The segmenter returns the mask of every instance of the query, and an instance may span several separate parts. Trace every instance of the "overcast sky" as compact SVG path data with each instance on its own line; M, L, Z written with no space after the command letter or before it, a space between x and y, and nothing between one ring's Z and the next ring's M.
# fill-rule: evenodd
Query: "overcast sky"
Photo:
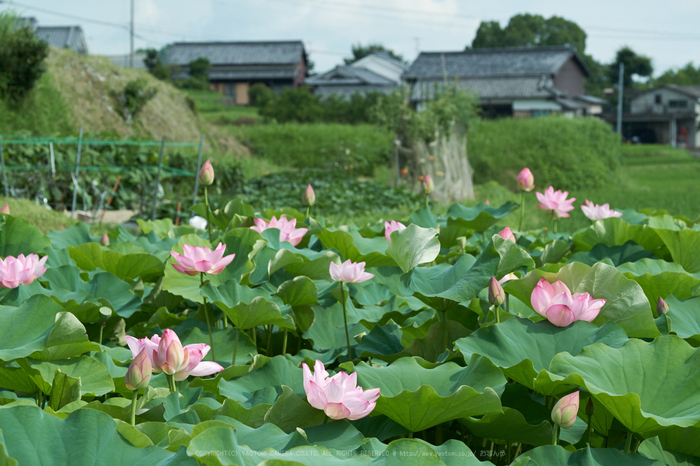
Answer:
M689 61L700 65L700 0L492 0L482 1L432 0L135 0L136 47L160 47L173 41L225 41L302 40L318 72L332 68L349 55L352 43L380 43L412 61L419 51L456 51L470 44L481 21L496 20L504 27L511 16L521 13L562 16L579 24L588 34L586 52L605 64L613 59L616 50L625 45L652 58L656 76L668 68L685 66ZM128 27L130 14L130 0L23 0L16 2L0 1L0 9L14 8L20 15L37 17L40 25L81 25L86 33L90 54L114 54L129 53Z

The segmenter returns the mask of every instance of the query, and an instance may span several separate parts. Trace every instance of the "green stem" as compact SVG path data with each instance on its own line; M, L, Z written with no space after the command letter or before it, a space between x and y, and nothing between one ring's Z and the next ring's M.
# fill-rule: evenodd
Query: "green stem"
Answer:
M345 329L346 336L347 348L348 361L352 360L351 348L347 320L345 297L343 285L343 282L340 282L341 300L343 309L343 313Z
M631 431L629 431L627 436L624 449L624 453L630 453L631 449L631 443L633 436Z
M310 217L310 206L307 206L306 213L306 219L307 221Z
M429 196L427 193L425 197L426 203L425 202L427 208L428 206L429 208Z
M211 350L212 356L212 361L216 361L211 327L210 320L208 312L207 299L208 298L204 297L203 305L210 341ZM200 273L201 284L200 289L204 284L204 273Z
M552 213L550 218L546 229L545 230L545 234L544 238L545 242L547 240L548 232L550 228L551 224L555 214L554 215L554 211L552 209Z
M523 190L521 193L521 213L520 218L519 227L518 231L522 232L522 228L524 215L525 206L524 197L525 193Z
M287 345L288 335L288 330L286 327L284 330L283 344L282 351L283 356L285 354L286 354Z
M440 314L443 330L443 352L448 349L449 342L449 338L447 318L446 311L436 311L440 313Z
M236 328L236 334L235 338L233 356L232 365L236 365L237 352L238 348L239 335L240 331L239 328Z
M407 438L411 439L413 438L413 434L415 434L411 431L409 431L407 435Z
M559 426L555 424L554 424L552 432L552 444L556 446L558 443Z
M271 358L270 352L271 354L271 345L272 329L272 325L269 325L265 327L266 337L267 335L266 355Z
M507 292L505 295L505 302L506 306L505 309L509 314L509 295Z
M438 446L442 445L443 442L441 424L439 424L435 427L436 429L436 445Z
M176 384L175 386L174 374L166 374L166 378L169 389L171 393L177 391Z
M591 446L592 426L592 415L588 416L587 436L588 440L587 442L589 447Z
M98 344L100 344L101 346L103 339L103 332L105 325L105 323L102 323L100 327L99 339Z
M210 244L212 241L212 232L210 218L210 208L208 198L208 190L206 185L204 188L205 206L207 225L209 240Z
M131 426L135 426L136 407L138 395L138 390L134 390L133 392L131 406L130 414L130 418Z
M497 324L500 323L500 306L498 305L494 306L497 308L495 309L496 315L496 320Z
M252 334L254 346L256 350L256 352L258 352L257 341L257 328L255 327L250 330L252 330Z

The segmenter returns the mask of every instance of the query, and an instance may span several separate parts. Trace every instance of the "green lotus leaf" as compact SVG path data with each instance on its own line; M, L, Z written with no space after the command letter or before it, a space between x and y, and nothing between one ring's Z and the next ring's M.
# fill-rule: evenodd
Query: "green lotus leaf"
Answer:
M657 234L668 248L674 262L682 266L687 272L692 273L700 272L700 231L686 229L682 230L654 229Z
M631 262L618 266L618 270L627 277L636 281L641 286L652 306L656 307L656 302L659 297L666 298L672 294L678 299L688 299L694 296L700 296L700 273L690 274L683 269L679 264L668 262L662 260L642 259L636 262Z
M68 250L71 257L80 269L87 271L91 271L98 268L111 273L121 279L134 280L139 277L146 282L153 282L163 276L164 266L161 260L150 254L122 254L103 247L94 242L83 244L77 247L69 246Z
M62 231L52 230L45 235L50 241L53 248L58 250L62 249L66 249L70 246L78 246L85 243L94 242L99 242L100 237L94 237L90 235L90 226L86 223L80 222Z
M539 256L535 256L536 251L532 251L531 254L535 259L537 267L541 267L546 264L556 264L571 250L572 246L571 244L562 240L556 239L551 242L547 243Z
M493 235L492 238L494 247L501 259L499 263L498 270L495 276L500 278L508 274L521 267L534 267L535 263L531 256L525 250L521 248L514 242L510 240L504 240L500 235Z
M669 306L669 311L667 315L671 323L669 331L674 333L680 337L686 339L692 339L696 341L700 341L700 297L684 300L680 300L673 296L669 296L666 300Z
M246 330L264 325L275 325L282 328L294 329L295 327L293 318L289 315L284 316L276 304L261 297L256 297L248 304L241 303L231 308L219 301L215 303L233 323L236 327L242 330Z
M650 459L659 461L668 466L689 466L694 464L694 458L689 458L688 456L664 450L658 437L654 437L645 440L640 444L637 450L638 453Z
M45 348L55 324L57 315L63 311L62 307L46 296L36 295L28 299L25 303L18 307L0 306L0 359L6 361L26 357L37 351L41 351Z
M604 259L610 259L615 266L628 263L633 263L642 259L656 259L654 254L633 241L628 241L620 246L608 246L604 244L598 244L590 250L575 253L567 262L580 262L590 266Z
M90 351L100 351L100 345L94 342L89 341L85 328L73 314L66 312L61 312L56 315L54 328L52 329L46 344L45 349L32 353L31 357L36 359L49 360L57 360L66 359L83 354Z
M412 432L418 432L450 420L468 416L501 413L501 406L499 395L505 387L505 379L501 372L487 359L475 356L466 368L450 363L445 363L432 369L423 368L414 358L402 358L386 367L372 367L363 362L355 367L358 377L358 385L365 389L380 388L381 395L374 410L374 414L384 414Z
M632 454L626 454L621 451L612 448L598 449L588 447L571 452L560 446L548 445L550 446L541 446L524 453L513 462L512 465L527 466L573 465L582 466L607 466L611 465L628 466L656 466L658 463L638 453Z
M323 228L321 232L316 235L326 249L335 250L342 256L343 261L350 260L353 262L366 262L365 268L385 266L397 266L396 262L385 254L389 244L383 237L369 238L363 238L357 233L353 234L342 230L331 230Z
M248 408L259 403L274 403L282 392L282 386L286 385L296 394L301 397L305 396L303 385L302 369L297 367L295 363L281 356L275 356L263 366L243 376L228 380L221 379L219 383L219 390L220 394L237 402Z
M466 359L478 354L488 358L508 376L528 388L534 388L534 382L539 372L549 370L552 359L558 354L564 352L575 355L579 354L585 346L599 342L614 347L621 347L628 339L623 329L615 323L608 323L599 328L590 322L578 321L565 328L556 327L547 321L535 322L517 317L514 317L500 324L479 329L467 337L456 341L455 345Z
M593 249L596 245L601 244L611 247L623 245L631 240L645 248L647 250L656 253L664 244L660 237L654 229L646 225L632 225L620 218L608 218L594 222L592 226L585 230L573 235L572 240L577 251L585 251Z
M225 367L231 365L234 349L237 329L229 326L222 329L212 328L212 334L217 361ZM238 337L238 346L236 354L236 364L247 364L251 358L256 354L256 349L247 333L241 331ZM193 327L184 331L179 334L183 346L191 344L201 343L210 344L210 340L206 328L203 330L197 327ZM204 359L211 360L211 350Z
M12 256L16 257L21 254L28 255L33 253L37 253L43 249L51 246L50 240L36 227L32 225L22 218L4 214L0 214L0 257Z
M321 410L313 408L307 401L303 400L288 387L282 384L282 393L277 400L269 409L266 413L264 419L264 423L270 423L275 425L284 431L292 431L297 428L305 429L309 427L317 426L323 424L326 419L325 413Z
M511 280L504 287L505 291L513 295L525 303L530 303L530 298L533 290L540 279L544 278L551 283L560 280L565 283L572 293L580 293L587 292L596 299L607 299L594 323L600 325L608 321L614 322L622 326L630 337L654 337L660 334L653 320L650 304L643 291L636 282L625 277L614 267L602 263L598 263L592 267L578 262L574 262L563 267L556 273L545 272L541 270L533 270L520 280Z
M286 433L274 424L267 423L257 428L253 428L234 419L218 416L216 420L203 422L194 427L192 431L193 437L197 437L208 429L220 427L228 427L234 429L236 433L236 438L239 444L255 451L261 451L271 448L277 451L286 451L297 446L305 445L309 445L307 439L297 430L293 428L289 434Z
M464 226L482 233L502 219L519 206L518 204L509 201L497 208L492 207L488 204L482 203L472 207L465 207L464 205L455 203L450 206L446 215L447 218L460 219L465 221Z
M391 238L393 239L386 250L386 255L394 259L405 274L421 264L433 262L440 252L440 243L437 238L438 231L433 228L424 228L412 224L403 230L392 232Z
M338 301L331 305L311 307L314 315L313 323L303 335L303 338L313 340L313 350L322 351L337 349L346 349L346 339L342 305ZM378 306L356 307L351 300L347 298L346 305L348 326L351 342L354 346L354 336L366 332L367 328L358 322L364 320L375 322L379 321L384 314L384 308Z
M22 464L63 465L94 465L99 464L122 465L143 465L170 464L195 465L196 461L185 456L184 452L175 454L154 446L139 448L132 445L119 434L114 421L109 415L90 409L84 409L73 412L64 420L43 412L37 407L19 406L0 410L0 425L8 454Z
M437 216L432 213L429 206L424 206L419 209L411 214L408 221L409 224L414 224L421 227L426 228L436 228L438 224L438 220Z
M408 296L413 295L429 306L439 311L446 311L456 306L460 303L469 301L475 297L488 285L490 278L497 273L500 257L493 247L489 247L475 260L471 255L463 255L454 265L442 264L428 268L417 268L401 277L399 292L403 295Z
M318 304L318 289L315 283L308 277L304 276L300 276L285 282L278 287L276 294L284 303L293 307L298 306L312 306Z
M115 389L110 373L104 365L93 358L86 356L59 361L42 361L29 358L17 361L23 370L29 374L32 379L43 392L48 395L51 391L51 385L58 370L71 377L80 378L82 394L100 396L110 392Z
M554 357L549 369L553 375L552 379L584 387L596 400L602 404L628 429L645 437L651 437L668 427L686 428L700 425L700 373L696 370L700 362L700 352L677 336L662 336L649 343L635 339L629 340L620 348L612 348L600 343L586 347L577 356L561 353Z

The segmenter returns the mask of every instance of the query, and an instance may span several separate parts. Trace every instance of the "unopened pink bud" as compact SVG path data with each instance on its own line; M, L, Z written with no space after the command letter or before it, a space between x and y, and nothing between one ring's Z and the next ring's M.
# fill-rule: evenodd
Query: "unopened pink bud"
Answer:
M125 376L125 382L126 386L130 391L144 389L148 386L152 373L152 364L148 354L148 349L144 348L134 359L130 365Z
M517 177L517 184L519 188L525 191L530 191L535 188L534 181L534 177L532 173L528 168L524 168Z
M659 297L657 303L656 309L657 311L657 315L660 316L669 312L669 306L667 302L661 297Z
M10 210L9 205L7 202L1 209L0 207L0 214L10 214Z
M165 329L162 335L157 351L157 362L162 371L168 375L172 375L176 373L186 366L188 361L185 360L185 353L178 337L172 329Z
M496 306L500 306L504 302L505 298L505 293L500 283L493 276L490 281L489 287L488 298L490 303Z
M434 183L432 178L430 174L429 174L427 175L426 175L423 181L423 185L425 194L429 194L433 192L434 190Z
M109 246L110 242L110 240L107 234L105 232L100 239L100 245L105 246Z
M314 205L316 200L315 193L311 185L309 184L308 184L302 195L302 205L307 206L309 207Z
M211 185L214 180L214 170L209 160L207 160L203 165L200 170L199 175L199 180L202 185L207 186Z
M512 231L509 227L506 227L497 234L505 240L510 240L514 242L516 242L516 240Z
M567 429L571 427L575 423L579 407L579 391L577 391L560 399L555 405L552 411L551 416L553 422L562 428Z

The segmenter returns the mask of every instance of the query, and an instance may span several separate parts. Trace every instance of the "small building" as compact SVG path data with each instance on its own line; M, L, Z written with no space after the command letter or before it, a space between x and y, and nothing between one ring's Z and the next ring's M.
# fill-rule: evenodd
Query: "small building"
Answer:
M106 55L105 57L109 59L113 63L118 66L124 68L131 68L131 59L130 54L124 54L120 55ZM147 70L144 60L147 54L143 52L135 52L133 62L133 69Z
M88 49L86 39L83 31L80 26L36 26L35 32L36 36L46 41L52 47L63 49L69 49L77 54L84 55L88 54Z
M237 105L249 105L248 91L251 85L257 83L263 83L279 94L283 89L298 87L307 76L308 60L302 41L286 41L270 42L185 42L175 43L168 48L164 63L177 68L172 79L186 79L189 74L189 63L199 58L207 58L210 64L209 77L211 89L231 97Z
M626 139L632 139L644 143L652 143L669 144L677 147L700 148L700 86L680 85L665 85L658 88L640 93L630 99L630 112L623 114L623 134ZM611 123L614 118L611 114Z
M370 92L391 93L393 89L402 84L402 75L408 67L400 61L383 52L374 52L348 65L340 65L327 72L306 79L304 83L312 88L313 93L323 98L333 95L348 99L352 94L365 94Z
M447 83L453 83L466 90L474 92L478 95L483 112L487 117L510 116L524 118L554 114L577 115L593 115L602 111L603 100L585 95L584 84L590 73L586 65L573 47L567 46L475 49L458 52L422 52L402 76L411 86L411 100L418 109L433 96L435 91Z

